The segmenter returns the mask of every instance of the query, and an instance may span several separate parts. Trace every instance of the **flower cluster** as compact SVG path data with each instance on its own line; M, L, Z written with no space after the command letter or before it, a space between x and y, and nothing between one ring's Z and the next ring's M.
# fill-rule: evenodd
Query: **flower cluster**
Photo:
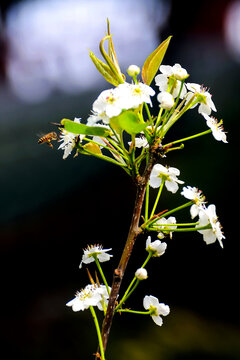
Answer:
M178 97L185 100L189 108L195 108L199 103L198 111L206 120L206 124L211 129L215 139L227 143L225 131L223 131L222 120L219 122L213 117L209 117L212 111L217 112L214 102L212 100L212 95L201 85L194 83L185 83L185 81L189 75L185 69L179 64L175 64L174 66L165 65L161 65L159 70L162 72L155 77L155 83L159 88L160 92L157 96L158 101L160 102L160 107L167 110L171 109L175 103L175 99Z
M83 311L91 307L96 307L100 310L105 312L107 307L111 289L108 285L99 263L108 261L113 256L107 253L112 249L103 249L102 245L92 245L84 249L80 266L81 269L83 263L88 264L95 261L99 268L105 285L100 285L99 282L95 283L89 284L83 289L77 292L74 298L67 303L66 306L71 307L74 312ZM150 315L155 323L161 327L162 323L161 315L167 316L170 311L169 306L159 303L158 299L153 296L144 296L143 305ZM164 254L167 247L167 243L163 243L159 240L151 241L151 237L149 236L146 242L146 250L150 255L145 263L152 257L159 257ZM146 280L148 276L147 270L143 267L141 267L136 270L134 279L131 284L133 284L135 279L142 280ZM125 302L131 289L130 286L119 304L124 303ZM122 307L118 310L120 311L133 312L129 309L122 309Z
M119 85L115 88L102 91L98 97L94 102L92 108L93 114L89 117L87 121L88 125L93 125L100 121L101 121L105 124L109 124L110 118L120 115L123 110L135 109L139 107L141 104L146 103L151 105L151 98L156 92L149 86L139 82L138 84L131 84L126 82Z
M226 238L223 234L221 225L216 214L216 207L212 204L206 207L205 202L205 197L200 190L196 189L198 188L187 186L189 187L184 187L181 193L185 198L192 200L193 204L190 209L191 216L194 218L198 215L199 217L199 221L195 228L206 227L208 224L210 228L206 229L196 230L203 235L203 240L208 244L214 243L217 239L221 247L223 247L222 239Z

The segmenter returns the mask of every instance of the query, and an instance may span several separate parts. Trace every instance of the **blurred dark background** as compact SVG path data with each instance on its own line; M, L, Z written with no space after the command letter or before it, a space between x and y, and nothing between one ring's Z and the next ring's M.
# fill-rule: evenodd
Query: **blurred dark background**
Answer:
M239 272L239 238L237 228L238 184L239 122L240 40L240 1L206 0L197 3L180 1L82 0L21 0L0 2L0 178L1 300L2 354L7 358L39 360L46 358L59 359L91 359L96 347L96 334L88 312L74 313L64 305L88 282L86 272L78 269L83 248L92 243L102 243L105 248L112 247L113 260L104 266L110 282L112 269L117 265L127 235L134 199L134 187L130 180L120 169L88 157L69 158L62 160L62 152L37 143L38 135L55 129L49 122L57 122L64 117L72 119L76 116L86 120L90 112L92 103L100 91L110 86L101 79L88 56L88 48L98 54L98 44L106 29L106 18L109 18L120 65L124 73L129 64L142 65L149 53L166 37L174 35L163 63L171 65L179 62L190 74L189 81L203 84L209 88L218 111L216 117L224 119L224 126L228 134L228 144L218 143L211 135L187 143L183 151L169 154L164 164L179 167L184 183L202 189L209 203L214 203L226 237L223 251L217 243L206 246L200 234L175 235L168 242L167 253L160 259L155 259L148 265L149 279L136 292L136 296L129 300L129 306L141 310L143 296L151 293L170 306L171 312L160 329L147 317L123 315L114 321L107 358L114 360L125 358L133 360L150 359L168 360L193 359L240 359ZM206 129L205 122L195 109L180 122L169 134L169 140L187 136ZM123 286L127 285L134 271L145 260L145 238L141 238L136 245ZM171 208L175 201L182 203L181 196L170 196L163 206ZM187 211L177 220L186 219Z

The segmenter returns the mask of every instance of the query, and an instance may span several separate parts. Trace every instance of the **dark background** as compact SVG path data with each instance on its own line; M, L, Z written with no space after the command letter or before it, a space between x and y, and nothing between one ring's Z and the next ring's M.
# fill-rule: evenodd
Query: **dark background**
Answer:
M44 97L34 98L30 101L14 90L13 80L9 74L9 62L16 57L8 31L8 14L16 3L20 6L24 1L1 1L0 88L0 176L1 299L2 351L6 358L31 359L90 359L96 348L96 336L89 312L74 313L64 305L88 282L86 271L78 269L83 248L92 243L102 243L105 248L112 248L113 260L103 265L110 283L112 269L117 265L128 230L133 206L135 190L131 180L118 168L88 157L69 158L63 162L61 151L38 145L36 133L54 130L49 121L58 121L62 118L87 117L98 93L109 85L97 80L100 75L91 67L97 82L95 86L78 89L71 93L64 91L65 77L62 78L62 89L57 86ZM156 15L165 16L158 11L165 3L166 19L154 25L159 42L173 34L169 49L164 60L164 64L180 63L191 75L189 81L203 84L209 88L218 111L216 117L224 119L224 127L228 134L228 144L219 143L210 135L187 143L183 151L170 153L164 163L179 168L186 185L196 186L203 190L209 203L214 203L226 237L223 251L217 243L206 246L200 234L173 235L173 240L169 240L166 254L160 259L153 259L148 266L149 279L137 289L135 297L129 300L129 306L135 309L142 309L142 298L147 294L156 296L171 307L170 315L166 317L162 328L156 327L148 317L123 315L114 321L107 359L162 359L166 360L187 359L240 359L239 277L238 194L238 189L239 79L240 45L237 34L240 21L239 1L213 1L194 3L175 1L155 2ZM203 119L193 110L169 133L169 139L177 139L206 129ZM145 240L143 236L136 245L123 286L128 284L134 271L145 259ZM124 24L137 16L133 7L139 8L137 14L148 10L138 3L124 1L132 4L132 13L126 13L124 20L116 14L110 18L112 31L116 33L117 23ZM182 197L169 194L169 199L163 198L163 209L181 203ZM234 42L229 41L228 28L235 20ZM144 43L140 48L140 67L147 55ZM17 70L28 75L32 70L22 63ZM131 63L133 58L128 61L128 48L123 48L126 64ZM87 32L90 36L96 30L92 21ZM87 47L79 40L79 47L82 52L87 52ZM98 42L106 31L104 26L100 34L95 35ZM118 39L124 45L122 34L116 34L116 47ZM44 0L46 17L51 7ZM108 1L109 6L119 5L120 1ZM139 33L135 41L143 41ZM182 218L177 216L178 220L186 219L187 211ZM34 40L35 33L29 33L29 37ZM110 15L106 6L105 18ZM91 12L92 18L100 16ZM148 24L141 23L141 29ZM38 90L37 83L33 91Z

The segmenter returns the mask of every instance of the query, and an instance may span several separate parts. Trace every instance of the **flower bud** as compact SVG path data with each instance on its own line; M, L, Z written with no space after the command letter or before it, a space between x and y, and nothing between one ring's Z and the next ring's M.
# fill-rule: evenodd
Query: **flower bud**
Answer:
M176 79L182 81L180 80L184 80L189 77L189 75L185 69L180 66L182 65L176 64L173 67L173 73Z
M163 109L167 109L168 110L172 108L174 104L174 99L172 95L170 93L166 92L160 92L162 93L158 94L157 99L160 103L160 105Z
M138 66L134 65L130 65L127 70L127 72L129 75L129 76L133 77L138 75L140 72L140 68Z
M147 270L144 268L139 268L135 273L135 277L140 280L144 280L147 279L148 275L147 274Z

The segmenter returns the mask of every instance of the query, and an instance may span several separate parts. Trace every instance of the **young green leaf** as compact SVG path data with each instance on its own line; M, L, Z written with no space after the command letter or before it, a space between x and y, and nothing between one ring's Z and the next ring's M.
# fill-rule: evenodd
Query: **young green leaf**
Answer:
M167 49L172 36L169 36L168 38L159 45L157 49L156 49L149 55L144 64L142 70L142 78L144 83L148 85L150 85L160 66Z
M106 64L95 56L93 52L89 51L89 55L90 57L97 69L105 79L107 81L112 84L112 85L117 86L119 85L119 81L116 78L114 74L108 65Z
M63 125L65 130L66 130L69 132L76 134L80 134L96 136L105 137L109 136L111 133L111 132L108 128L96 126L88 126L84 124L80 124L75 122L68 119L62 119L61 121L61 125Z
M111 118L110 121L110 125L118 132L122 130L124 130L128 133L132 135L139 133L145 129L148 125L148 123L141 122L136 114L132 111L123 111L119 116Z

